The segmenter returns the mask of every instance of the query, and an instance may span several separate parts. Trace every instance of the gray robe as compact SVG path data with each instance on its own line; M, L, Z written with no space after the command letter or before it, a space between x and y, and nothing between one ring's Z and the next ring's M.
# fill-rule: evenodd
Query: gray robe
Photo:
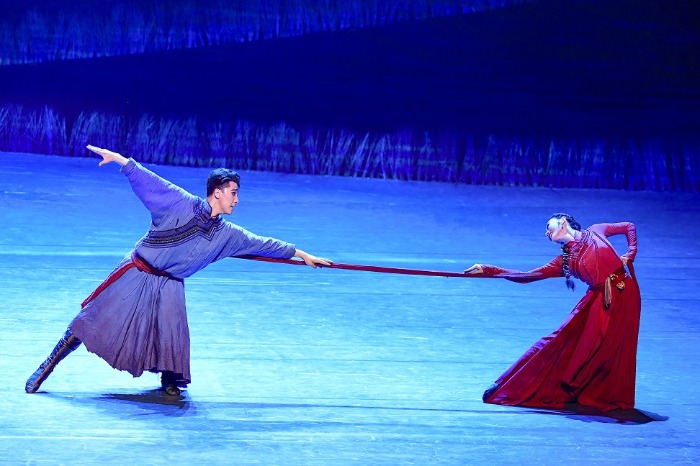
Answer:
M151 265L170 276L160 276L144 272L130 266L132 251L119 264L107 280L108 285L85 302L83 308L70 325L71 332L84 343L88 351L95 353L117 369L127 371L135 377L146 371L156 372L171 371L178 374L178 385L190 383L190 343L183 280L212 263L224 258L249 254L277 258L290 259L296 252L294 245L273 238L261 237L219 217L211 218L211 208L206 200L193 195L158 176L131 158L121 170L130 183L134 192L151 214L152 224L147 234L136 244L134 251Z

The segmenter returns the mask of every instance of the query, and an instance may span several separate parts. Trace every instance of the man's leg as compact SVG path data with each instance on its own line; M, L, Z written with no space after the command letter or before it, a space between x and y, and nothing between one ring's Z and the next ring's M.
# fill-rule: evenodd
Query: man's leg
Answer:
M168 395L173 396L179 396L181 392L177 385L177 378L175 373L171 371L163 371L161 375L161 382L163 391Z
M57 364L73 351L80 346L81 342L78 338L73 335L70 330L67 330L63 337L59 341L49 356L29 378L26 383L25 390L28 393L34 393L39 389L41 385L51 373Z

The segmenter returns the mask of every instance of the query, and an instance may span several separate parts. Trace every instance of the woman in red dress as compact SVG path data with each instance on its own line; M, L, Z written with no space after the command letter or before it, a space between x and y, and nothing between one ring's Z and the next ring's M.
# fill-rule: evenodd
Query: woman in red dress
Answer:
M565 276L568 288L574 289L573 276L584 282L590 287L560 328L537 342L494 383L483 395L483 402L506 405L561 409L572 403L608 411L615 409L633 409L635 397L636 355L641 305L640 292L631 266L637 251L636 230L630 222L597 224L583 230L571 215L559 213L552 216L547 223L546 235L551 241L561 244L563 253L548 264L528 272L510 270L491 265L475 264L464 273L482 274L486 277L501 278L520 283L526 283L542 279ZM607 237L619 234L626 234L628 248L625 254L619 257Z

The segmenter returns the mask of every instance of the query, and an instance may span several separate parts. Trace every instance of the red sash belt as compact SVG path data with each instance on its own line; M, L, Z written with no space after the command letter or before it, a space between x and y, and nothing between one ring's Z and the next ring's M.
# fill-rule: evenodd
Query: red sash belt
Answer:
M90 302L96 298L101 292L117 280L128 270L135 267L140 271L154 275L167 277L177 281L183 282L183 279L175 277L168 273L155 268L146 261L134 251L131 256L131 260L112 272L82 303L80 307L84 307Z
M131 259L134 266L140 271L154 275L166 277L178 281L183 282L183 279L173 276L167 272L157 269L147 262L140 256L134 251L132 254Z

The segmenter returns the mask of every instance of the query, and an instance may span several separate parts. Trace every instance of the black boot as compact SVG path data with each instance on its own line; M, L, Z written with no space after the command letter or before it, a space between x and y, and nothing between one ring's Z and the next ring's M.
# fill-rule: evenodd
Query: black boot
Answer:
M80 345L81 341L72 334L68 329L64 335L54 348L50 355L28 379L25 386L26 393L33 393L37 391L41 385L51 373L57 364Z
M171 371L163 371L161 375L161 382L162 388L165 393L170 396L179 396L181 393L180 389L177 386L177 382L175 373Z

